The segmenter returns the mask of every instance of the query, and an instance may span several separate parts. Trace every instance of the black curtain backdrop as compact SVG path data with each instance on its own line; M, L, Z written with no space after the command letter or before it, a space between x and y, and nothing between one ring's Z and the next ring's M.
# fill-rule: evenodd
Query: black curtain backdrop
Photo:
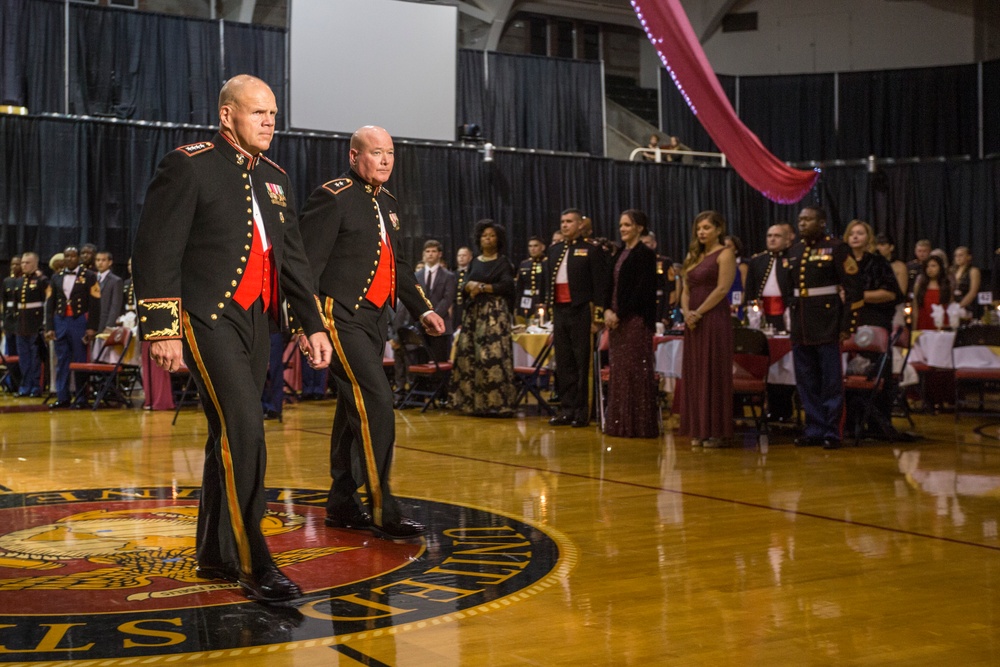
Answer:
M983 75L984 155L991 155L1000 154L1000 59L982 63Z
M702 209L716 208L728 219L730 230L744 240L749 254L762 249L767 226L778 220L794 221L799 206L778 206L751 189L732 170L713 167L611 161L606 159L498 151L492 163L484 163L475 149L430 145L399 144L390 190L399 197L406 254L415 260L425 238L442 240L450 265L457 247L468 243L475 220L490 216L509 228L509 255L516 260L526 255L527 237L536 234L548 238L557 227L561 209L577 206L594 219L597 236L615 236L620 211L634 207L648 211L664 252L680 260L690 240L692 219ZM113 252L120 273L129 253L146 188L160 158L174 147L211 137L214 129L165 127L137 123L40 117L0 116L0 229L0 259L33 248L46 258L69 244L92 242ZM1000 205L1000 159L896 165L871 174L859 166L826 169L814 194L831 213L830 231L841 234L847 221L857 217L893 234L902 253L907 256L916 239L925 237L947 250L965 244L981 259L999 245L996 222ZM299 207L311 190L347 170L348 139L279 133L269 154L290 173Z
M36 0L0 0L0 93L0 103L27 107L31 113L48 112L64 112L64 68L65 6L63 2Z
M480 51L460 50L458 54L456 106L458 123L477 123L483 130L483 139L497 145L599 155L604 154L603 121L603 89L600 62L493 53L484 54Z
M250 74L267 82L275 95L279 111L277 128L288 128L286 72L286 30L272 27L245 24L226 21L224 25L223 51L224 55L224 78L227 79L238 74ZM212 98L212 120L217 119L217 108L218 88L222 85L220 80L214 91L209 88Z
M739 77L740 101L740 116L749 129L755 133L769 150L781 159L787 161L826 160L836 157L836 135L834 123L834 76L829 74Z
M977 65L864 72L840 73L840 116L838 157L846 159L864 157L871 154L881 157L916 157L978 155L978 122Z

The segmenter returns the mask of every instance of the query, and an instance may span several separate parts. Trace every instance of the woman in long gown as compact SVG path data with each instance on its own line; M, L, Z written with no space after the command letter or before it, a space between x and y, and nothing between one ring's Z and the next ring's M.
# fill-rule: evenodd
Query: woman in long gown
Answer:
M616 258L613 276L611 308L604 311L604 320L609 332L609 396L604 430L607 435L622 437L658 437L660 428L652 341L656 315L656 253L639 241L648 229L648 218L642 211L631 209L622 212L619 224L622 244Z
M714 211L705 211L696 216L693 227L693 239L682 268L683 286L681 305L685 320L680 434L690 436L693 446L719 447L728 445L733 435L732 369L734 349L734 337L729 304L726 297L736 274L736 260L733 251L722 244L726 224L722 215Z
M465 294L461 331L457 345L450 397L454 409L476 416L505 417L512 416L516 389L512 356L511 325L511 303L514 287L514 267L500 251L506 246L504 228L491 220L483 220L477 223L474 234L480 253L469 265L462 288Z

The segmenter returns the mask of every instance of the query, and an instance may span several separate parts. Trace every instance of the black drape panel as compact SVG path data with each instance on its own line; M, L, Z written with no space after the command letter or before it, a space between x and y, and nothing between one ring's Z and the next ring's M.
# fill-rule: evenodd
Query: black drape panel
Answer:
M804 75L763 76L741 77L739 81L740 97L740 117L749 129L755 133L769 150L783 161L825 160L836 157L836 137L834 123L834 74L811 74Z
M978 155L977 70L975 65L867 72L840 73L838 156L845 159L867 157L870 153L880 157L916 157L968 155Z
M278 127L287 127L288 114L286 103L287 98L286 83L286 40L287 30L271 27L238 23L226 21L224 25L224 75L226 79L238 74L250 74L259 78L268 83L275 95L279 112ZM213 119L216 114L213 106ZM221 82L215 88L217 92Z
M472 148L398 144L395 172L387 187L399 198L404 254L416 261L423 239L441 239L450 263L458 246L468 243L475 220L491 216L509 229L509 254L515 259L525 256L528 236L538 234L547 239L557 227L560 210L574 205L593 218L597 235L616 238L619 212L632 206L647 211L664 253L681 260L691 238L691 221L700 210L715 208L726 217L731 232L743 238L748 254L763 249L766 228L775 221L794 221L799 207L777 205L763 198L728 168L620 162L604 159L500 151L489 164ZM128 123L35 117L0 116L0 238L0 260L19 250L36 249L46 258L69 243L93 242L112 251L119 266L127 259L147 186L161 157L173 147L211 137L213 128L169 128ZM945 249L968 244L976 258L984 258L1000 243L995 222L1000 211L1000 159L980 161L894 165L871 175L862 166L826 169L814 194L830 214L830 232L840 235L849 220L859 217L894 235L903 254L924 236ZM275 139L269 154L290 173L299 207L313 189L347 170L348 139L281 133Z
M487 90L484 137L497 145L603 155L603 92L600 63L594 62L494 53L489 53L488 58Z
M984 129L984 155L990 155L1000 153L1000 59L983 63L983 97Z
M70 113L201 124L214 122L221 68L218 25L213 22L136 12L128 12L72 5L70 9Z
M456 118L458 124L472 123L477 124L482 128L485 123L485 104L486 90L485 77L486 55L484 51L460 49L457 53L456 74Z
M665 69L660 69L661 106L661 129L668 135L677 136L681 142L694 150L712 152L718 152L719 150L692 111L669 74ZM735 107L738 78L733 76L717 75L720 84L731 104Z
M0 103L27 107L31 113L64 112L64 3L39 0L0 0Z

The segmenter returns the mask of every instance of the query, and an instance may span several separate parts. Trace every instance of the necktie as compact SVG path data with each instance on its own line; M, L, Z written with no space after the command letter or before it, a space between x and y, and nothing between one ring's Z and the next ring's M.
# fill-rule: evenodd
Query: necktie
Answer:
M429 294L431 292L434 280L434 276L436 272L428 269L428 273L427 288Z

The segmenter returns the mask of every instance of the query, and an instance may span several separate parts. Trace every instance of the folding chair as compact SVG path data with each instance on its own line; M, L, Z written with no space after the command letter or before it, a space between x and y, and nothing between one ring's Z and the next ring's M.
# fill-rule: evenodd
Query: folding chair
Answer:
M542 396L540 391L550 385L551 371L546 365L553 348L553 335L549 334L543 347L530 366L514 366L515 379L518 383L518 392L514 401L515 409L525 399L529 393L535 397L538 408L538 414L541 415L543 409L552 417L556 412Z
M740 407L741 413L745 414L744 409L749 406L759 438L768 434L767 411L767 380L770 364L770 354L768 337L761 331L744 327L734 327L733 389L734 404Z
M597 398L595 403L600 429L603 433L605 427L608 393L608 386L610 379L610 366L603 363L602 359L608 357L610 346L610 334L608 328L603 328L597 335L596 343L593 347L593 367L596 379L594 390Z
M1000 414L1000 406L987 411L987 393L992 393L995 402L1000 391L1000 366L995 362L1000 351L1000 326L975 324L958 329L952 351L952 360L955 376L955 418L958 422L963 407L974 406L981 412L988 415ZM969 389L978 390L978 400L968 400L964 392Z
M70 364L70 371L76 375L78 388L72 400L75 405L93 397L92 409L96 410L102 403L122 405L132 407L131 394L139 375L139 367L124 363L133 341L132 331L129 327L119 326L110 332L96 360L82 363L74 362ZM120 355L114 363L110 362L111 355L120 349Z
M19 370L19 357L15 355L4 356L0 351L0 391L9 391L12 393L17 393L21 380Z
M906 392L902 385L912 347L910 331L906 328L899 328L893 338L893 349L899 351L902 357L898 373L895 367L895 352L893 356L893 364L892 377L895 394L893 398L893 416L898 416L907 419L911 428L915 425L911 415L910 406L906 396Z
M407 372L413 376L413 382L409 391L396 407L400 409L422 406L422 413L432 405L440 402L444 395L450 378L453 365L450 361L440 362L434 360L420 332L415 327L403 327L398 330L399 341L407 348L408 358L426 360L419 363L412 363L407 366Z
M175 411L171 424L175 425L182 407L189 403L196 403L199 399L197 390L193 376L190 372L189 368L182 362L181 367L171 375L172 385L174 379L184 378L181 390L175 393L174 399L175 403Z
M887 366L891 358L891 347L900 334L898 329L891 341L888 332L883 327L862 327L841 345L841 351L847 355L849 372L851 365L851 360L865 353L878 355L873 364L872 370L864 374L844 373L844 389L847 394L861 395L864 407L862 415L854 419L854 445L859 446L865 428L873 414L876 396L884 389Z

